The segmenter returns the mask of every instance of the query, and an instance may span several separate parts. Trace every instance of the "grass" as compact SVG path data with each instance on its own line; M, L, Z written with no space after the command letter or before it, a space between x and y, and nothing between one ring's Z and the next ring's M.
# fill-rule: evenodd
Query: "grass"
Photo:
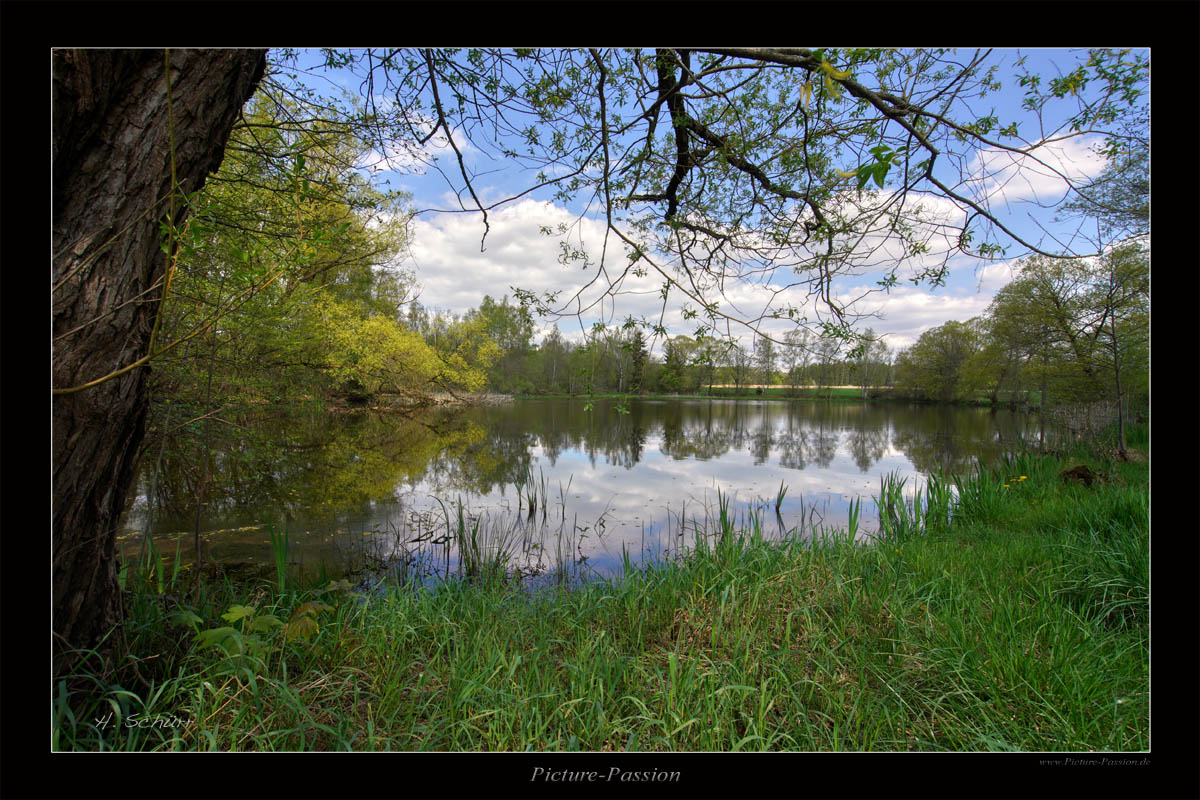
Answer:
M711 537L697 530L691 554L679 561L627 566L620 580L532 590L491 568L429 589L397 584L383 597L359 598L343 583L286 592L267 584L251 591L226 583L206 585L199 603L186 609L163 601L156 574L130 572L127 636L136 655L107 677L81 671L52 685L53 746L63 750L477 750L1124 751L1148 749L1148 465L1077 453L1064 457L1014 456L965 476L948 476L907 499L897 481L881 485L882 514L892 520L891 534L865 548L844 535L771 543L754 534L757 518L733 520L723 494ZM1060 471L1083 462L1104 476L1092 489L1060 479ZM463 518L459 534L480 541L476 522ZM127 726L130 719L162 723Z

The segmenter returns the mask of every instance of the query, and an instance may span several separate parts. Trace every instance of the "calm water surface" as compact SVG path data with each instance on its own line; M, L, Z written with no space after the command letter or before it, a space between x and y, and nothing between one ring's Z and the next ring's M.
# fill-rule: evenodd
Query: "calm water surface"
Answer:
M430 576L462 569L457 546L446 530L473 529L481 552L503 550L510 565L532 575L611 575L620 571L624 552L635 562L666 557L692 546L696 529L713 528L722 499L739 523L757 522L766 537L845 525L851 500L863 499L859 538L868 538L876 526L872 499L884 474L898 473L912 492L936 469L964 472L1035 436L1036 417L1003 410L776 400L634 400L622 414L615 401L596 400L590 411L582 399L525 399L490 407L437 411L415 420L366 412L337 416L314 411L241 421L235 435L215 444L216 473L200 519L206 561L272 563L266 524L271 519L288 532L293 569L311 572L323 564L329 576L366 564ZM148 527L161 551L189 560L197 506L191 488L198 484L196 441L168 442L154 482L155 459L148 456L121 542L124 553L135 553ZM777 515L774 503L782 482L787 491ZM153 516L147 499L153 482L155 499ZM528 497L536 494L532 516Z

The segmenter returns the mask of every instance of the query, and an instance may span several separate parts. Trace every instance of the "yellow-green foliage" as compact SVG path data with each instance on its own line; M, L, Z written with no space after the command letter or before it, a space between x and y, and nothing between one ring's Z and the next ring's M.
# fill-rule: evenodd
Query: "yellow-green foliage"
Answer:
M465 321L455 325L446 349L430 347L418 333L407 329L394 319L381 315L363 316L361 310L348 303L325 297L318 301L316 309L328 347L328 360L331 376L341 382L358 382L368 393L389 392L413 395L425 394L436 388L477 391L486 384L487 370L500 354L500 348L486 336L479 321Z
M431 462L443 453L456 458L467 449L484 441L486 432L480 425L470 422L437 430L421 424L403 424L395 419L378 422L367 419L349 435L334 437L320 450L321 468L305 472L306 478L299 492L307 508L323 512L340 510L371 500L385 500L392 497L398 484L420 479Z
M476 318L458 322L451 327L447 340L449 347L437 349L441 367L437 381L446 386L457 386L469 391L477 391L483 388L487 381L487 371L503 353L499 345L488 336L484 320Z
M419 335L406 330L394 321L380 315L364 317L359 310L349 304L326 297L320 300L317 309L328 345L328 358L331 376L342 382L359 382L367 392L391 391L406 392L423 390L438 374L438 358Z

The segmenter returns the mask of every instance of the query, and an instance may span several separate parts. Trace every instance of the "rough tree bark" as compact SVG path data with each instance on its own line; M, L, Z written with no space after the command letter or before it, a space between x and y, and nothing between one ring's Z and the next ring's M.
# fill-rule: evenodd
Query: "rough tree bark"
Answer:
M147 354L166 267L160 226L171 208L172 142L177 186L174 223L181 225L187 210L180 193L194 193L220 164L228 134L265 70L265 50L63 50L53 53L52 100L53 217L52 312L53 346L52 450L53 634L54 670L59 676L79 662L77 650L95 648L105 656L115 642L109 634L122 620L116 565L116 532L132 483L148 410L147 383L149 367L139 367L89 388L64 393L129 365ZM169 101L166 62L170 64Z

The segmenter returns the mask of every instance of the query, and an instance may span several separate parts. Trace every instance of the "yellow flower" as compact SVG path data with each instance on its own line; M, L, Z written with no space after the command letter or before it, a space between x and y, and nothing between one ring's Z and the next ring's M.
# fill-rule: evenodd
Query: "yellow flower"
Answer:
M1022 481L1028 479L1026 478L1028 477L1023 475L1019 477L1019 481L1020 479Z

